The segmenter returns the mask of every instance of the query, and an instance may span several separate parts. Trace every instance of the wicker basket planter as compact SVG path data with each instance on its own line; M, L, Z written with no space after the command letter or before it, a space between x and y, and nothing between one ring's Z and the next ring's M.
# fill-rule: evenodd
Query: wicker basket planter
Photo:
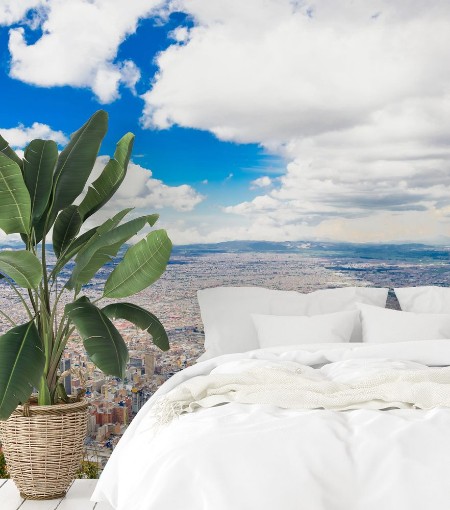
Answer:
M31 405L18 406L7 421L0 421L0 436L9 472L20 491L22 499L51 499L61 497L65 494L79 467L82 457L84 441L86 436L88 407L87 400L65 404L46 406Z

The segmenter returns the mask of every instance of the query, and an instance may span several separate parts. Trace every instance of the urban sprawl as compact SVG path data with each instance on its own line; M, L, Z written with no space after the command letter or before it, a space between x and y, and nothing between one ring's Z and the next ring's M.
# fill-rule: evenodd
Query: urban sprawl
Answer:
M157 315L168 332L171 347L169 351L162 352L152 344L151 336L125 321L114 321L128 346L130 354L124 380L104 376L89 359L78 336L71 338L61 361L60 370L67 393L75 395L83 391L90 404L86 450L86 459L96 462L102 468L133 418L161 384L178 371L194 363L203 351L203 329L196 297L196 289L225 285L255 285L281 289L308 292L321 288L355 285L395 286L421 284L442 284L442 274L449 275L448 264L417 261L391 262L384 260L343 259L308 255L307 246L300 253L196 253L182 252L176 253L162 278L151 287L134 297L132 301ZM20 304L9 286L0 282L0 307L19 323L24 321ZM99 272L91 285L85 288L85 293L92 298L98 298L110 267ZM7 329L6 323L0 323L3 332ZM66 302L71 296L67 293Z

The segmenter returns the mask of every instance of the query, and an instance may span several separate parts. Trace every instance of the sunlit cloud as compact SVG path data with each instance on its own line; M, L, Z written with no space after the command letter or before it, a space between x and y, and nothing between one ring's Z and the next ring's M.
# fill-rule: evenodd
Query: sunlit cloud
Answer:
M31 141L38 138L43 139L48 139L56 141L60 145L67 143L68 139L62 131L55 131L50 126L35 121L31 126L26 126L19 124L18 126L10 128L0 128L0 133L4 139L6 139L10 146L14 148L23 149Z
M337 3L330 0L300 3L287 0L268 0L260 10L258 0L222 2L218 0L180 0L176 5L194 18L195 26L189 29L183 44L172 45L158 56L159 72L150 90L145 94L144 125L164 129L174 124L209 131L225 141L260 144L269 152L280 155L289 162L283 175L273 181L265 174L251 182L250 187L265 193L252 199L223 209L227 213L240 216L243 224L250 222L250 231L244 228L241 235L272 239L281 235L298 237L319 234L335 238L390 239L398 237L419 238L432 237L448 230L448 215L440 213L450 204L450 68L445 64L450 58L450 4L442 0L431 5L416 1L400 4L387 1ZM361 224L374 235L359 233ZM422 225L411 231L408 225ZM392 228L382 228L386 220Z
M140 80L140 71L131 59L117 60L117 54L121 43L137 29L139 19L148 17L163 3L159 0L133 0L133 2L124 2L120 0L73 0L69 2L62 0L49 0L33 1L21 2L7 1L6 11L0 17L0 24L8 25L20 21L25 25L12 28L9 33L9 50L11 55L10 76L27 83L43 87L63 86L68 85L81 88L90 88L101 103L109 103L120 97L120 87L124 86L134 92L136 83ZM28 43L26 30L38 30L43 33L34 43ZM26 16L32 8L33 24L26 23Z

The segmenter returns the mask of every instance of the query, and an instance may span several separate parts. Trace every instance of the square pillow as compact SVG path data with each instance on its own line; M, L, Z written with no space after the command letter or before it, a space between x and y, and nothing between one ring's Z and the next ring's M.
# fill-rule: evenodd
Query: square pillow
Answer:
M450 314L431 314L408 312L393 310L362 304L358 304L357 306L361 313L361 317L363 342L372 343L386 343L390 342L431 340L446 339L450 339Z
M437 286L421 286L417 287L413 287L395 288L395 293L399 301L402 311L421 313L445 313L450 314L450 288Z
M356 310L356 303L361 302L384 308L388 292L388 288L351 287L321 290L306 294L290 291L273 290L259 287L217 287L197 291L197 293L205 334L205 347L206 351L198 360L203 360L224 354L249 351L259 347L256 330L250 314L285 315L311 315L324 314L350 310ZM352 333L351 341L362 341L359 319L355 319L355 327Z
M359 315L358 309L352 311L348 311L309 316L281 316L271 315L251 314L252 319L257 332L259 347L264 348L282 346L318 343L338 343L349 342L354 326L355 321Z

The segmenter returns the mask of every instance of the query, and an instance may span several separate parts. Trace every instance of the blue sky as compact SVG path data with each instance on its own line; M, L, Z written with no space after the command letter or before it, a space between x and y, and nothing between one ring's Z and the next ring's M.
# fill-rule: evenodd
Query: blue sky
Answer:
M20 124L28 126L37 121L69 134L82 124L94 111L100 108L107 110L110 117L109 131L102 146L102 154L113 154L115 142L127 131L135 132L134 160L146 168L151 168L154 176L173 186L189 183L208 196L203 205L213 209L215 205L231 205L230 200L244 200L256 194L249 189L250 184L266 167L269 172L281 171L283 163L281 158L269 154L258 144L244 144L220 141L212 133L196 129L173 126L167 129L143 129L139 120L142 113L143 102L139 95L147 90L158 68L153 61L155 55L169 46L171 41L168 35L177 25L189 26L193 24L183 13L174 13L164 22L153 18L141 20L136 32L127 38L118 49L117 60L132 59L141 70L142 76L136 87L136 95L124 86L120 91L121 97L110 104L101 104L91 90L66 86L45 88L24 83L9 76L10 54L8 50L9 28L0 28L1 65L0 84L4 105L1 114L1 128L12 128ZM27 42L32 43L38 40L40 32L26 28ZM22 26L20 22L12 26Z
M134 155L127 179L109 210L131 202L139 209L159 210L162 222L177 243L246 239L289 240L314 239L361 241L447 241L450 230L450 120L450 72L446 64L450 55L450 7L445 0L437 0L430 9L417 2L407 6L385 0L334 3L330 0L301 1L287 0L135 0L128 2L117 0L4 0L0 12L0 88L2 95L0 132L20 150L33 137L54 137L62 142L99 107L110 113L110 128L100 155L112 154L116 140L127 130L136 133ZM95 171L105 162L101 157Z

